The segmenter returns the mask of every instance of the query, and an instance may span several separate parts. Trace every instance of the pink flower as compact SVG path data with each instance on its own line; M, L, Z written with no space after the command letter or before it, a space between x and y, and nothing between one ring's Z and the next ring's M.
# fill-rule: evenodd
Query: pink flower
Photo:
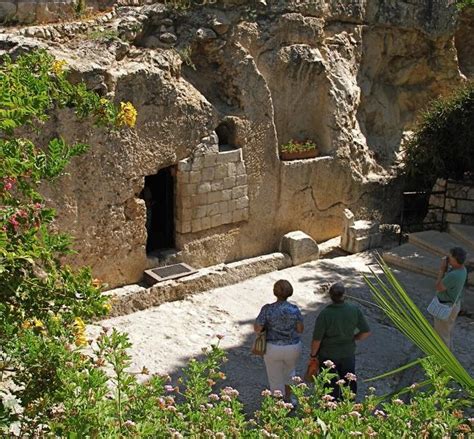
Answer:
M165 385L164 388L167 392L173 392L174 390L173 386L169 385Z
M346 374L345 377L348 381L357 381L357 376L354 374L349 372L349 373Z
M20 225L20 224L16 219L16 214L15 214L11 216L8 221L12 226L15 231L17 230Z
M332 410L337 408L337 403L332 401L330 401L325 404L325 405L328 409L332 409Z
M395 399L394 398L393 403L398 405L402 405L405 403L400 399Z
M28 213L24 210L18 210L17 214L22 218L26 218L28 217Z
M217 401L219 400L219 396L218 395L213 393L214 394L210 394L209 397L210 400Z
M233 414L231 413L233 413L231 408L227 407L224 408L224 413L229 416Z
M278 398L282 398L283 397L283 393L279 390L275 390L273 393L274 396Z
M325 395L321 398L325 401L333 401L335 399L332 395L326 394L328 395Z
M272 394L270 390L266 389L261 392L261 396L266 397L271 396L271 394Z
M43 207L41 203L37 202L35 203L34 203L33 207L38 210L42 208Z
M294 376L293 378L292 376L292 381L297 384L298 384L302 382L302 379L298 376Z
M3 180L3 184L4 188L6 191L10 191L13 187L17 179L9 177L5 177Z
M336 384L340 386L345 384L345 380L343 379L341 379L337 381L336 380Z

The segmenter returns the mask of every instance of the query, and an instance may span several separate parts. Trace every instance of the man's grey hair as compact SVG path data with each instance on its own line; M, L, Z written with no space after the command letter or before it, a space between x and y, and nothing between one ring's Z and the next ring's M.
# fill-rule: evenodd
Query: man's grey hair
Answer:
M334 302L339 303L344 301L343 297L345 293L345 287L343 283L341 282L336 282L331 285L329 289L329 294L331 298Z
M450 251L451 256L460 264L464 264L466 260L467 256L467 252L461 247L453 247Z

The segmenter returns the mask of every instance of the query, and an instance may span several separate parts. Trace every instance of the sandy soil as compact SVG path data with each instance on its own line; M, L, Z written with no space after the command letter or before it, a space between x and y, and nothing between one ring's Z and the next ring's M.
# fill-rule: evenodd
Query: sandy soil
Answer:
M191 358L198 358L202 353L202 348L216 342L218 334L225 336L220 343L227 353L229 361L223 366L227 376L226 384L238 389L248 414L258 409L261 398L260 392L268 386L262 358L251 355L250 348L253 339L252 324L262 305L274 301L272 286L277 279L287 279L293 284L295 292L290 301L298 305L304 314L305 331L303 337L304 350L298 366L298 373L303 373L309 353L310 340L316 316L328 301L328 297L320 291L321 284L342 280L349 289L348 294L355 297L367 317L373 336L359 344L357 354L357 373L359 377L359 399L365 393L367 385L363 383L363 379L391 370L419 356L421 352L392 327L389 320L373 305L371 295L361 276L374 262L372 253L363 253L355 255L320 260L253 278L241 283L200 293L181 301L166 303L158 307L128 315L101 321L100 326L109 328L114 327L129 334L132 343L133 371L140 371L144 365L153 373L167 373L176 378L180 369ZM474 374L474 357L472 350L473 320L467 317L458 317L455 333L455 354L472 375ZM424 310L431 299L434 289L434 280L423 276L403 271L395 271L417 305ZM374 383L378 393L383 393L419 379L419 372L410 370L403 374ZM466 294L473 295L474 291L468 290ZM97 325L91 332L100 330Z

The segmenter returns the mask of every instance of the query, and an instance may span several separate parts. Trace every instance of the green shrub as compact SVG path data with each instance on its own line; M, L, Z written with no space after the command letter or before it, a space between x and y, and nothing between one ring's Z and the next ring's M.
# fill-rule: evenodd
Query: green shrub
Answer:
M317 149L317 145L313 142L309 140L302 141L294 140L290 140L289 142L284 144L280 146L280 151L283 152L287 152L289 153L294 152L300 152L316 150Z
M474 175L474 83L470 83L447 98L438 99L431 104L427 111L423 112L414 132L413 138L409 141L405 149L405 170L407 178L407 185L413 189L423 188L430 189L437 178L450 178L460 180L467 173Z

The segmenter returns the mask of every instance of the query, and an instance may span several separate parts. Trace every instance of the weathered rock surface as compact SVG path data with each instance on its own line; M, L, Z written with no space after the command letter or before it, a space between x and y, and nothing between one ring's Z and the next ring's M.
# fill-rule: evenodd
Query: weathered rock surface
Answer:
M245 2L235 0L216 7L202 7L182 13L156 3L140 7L118 6L114 11L89 21L19 29L7 27L0 36L0 53L16 54L33 47L45 47L59 58L67 60L73 81L83 81L95 91L116 101L131 101L138 110L137 128L110 133L77 123L68 111L58 112L44 128L43 136L59 134L70 140L84 139L92 146L86 155L73 161L66 176L43 192L58 211L57 227L73 233L78 254L70 262L91 265L96 276L113 286L136 282L152 261L146 256L146 205L140 197L146 176L156 175L159 170L202 157L202 166L186 175L178 170L175 179L178 211L196 221L194 227L176 222L175 243L176 259L200 267L274 252L282 235L292 230L301 230L318 242L340 234L343 209L365 206L390 220L397 214L397 203L386 203L385 199L396 199L400 184L391 177L402 141L410 133L416 113L431 99L458 86L469 70L469 49L459 34L455 45L456 15L454 5L441 7L441 2L369 1L361 2L317 2L281 5L261 2L250 11ZM291 139L315 141L322 157L290 162L279 161L278 147ZM241 162L209 165L207 157L227 148L241 150ZM193 205L206 208L205 216L193 218ZM228 189L225 185L237 187L235 194L215 195ZM469 29L471 17L463 14L462 29ZM458 65L457 51L462 54L463 66Z

